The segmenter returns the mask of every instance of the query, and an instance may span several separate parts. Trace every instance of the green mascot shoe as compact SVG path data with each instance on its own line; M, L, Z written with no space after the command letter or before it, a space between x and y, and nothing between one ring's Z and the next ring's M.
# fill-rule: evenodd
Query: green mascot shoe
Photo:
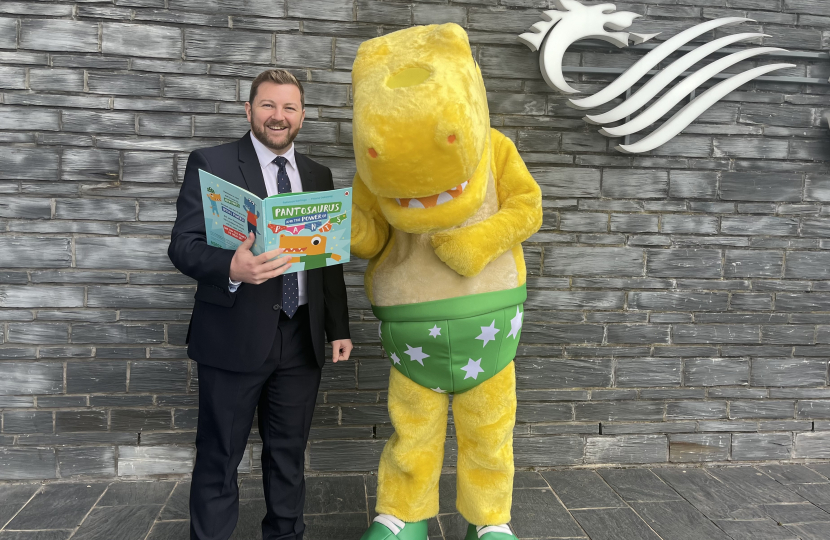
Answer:
M405 524L400 529L393 523L383 520L379 520L375 520L361 538L361 540L428 540L427 532L429 527L426 519L418 522L400 522Z
M480 537L478 536L477 527L474 525L470 524L464 540L519 540L512 532L502 532L505 531L511 531L507 526L489 526L484 528L484 534Z

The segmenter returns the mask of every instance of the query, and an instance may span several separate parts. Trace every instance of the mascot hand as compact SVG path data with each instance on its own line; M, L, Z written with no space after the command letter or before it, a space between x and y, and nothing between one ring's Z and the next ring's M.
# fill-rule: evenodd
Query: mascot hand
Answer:
M351 234L352 242L358 241L364 237L368 226L368 219L364 211L360 209L357 205L352 205L352 229Z
M359 176L355 175L353 186L354 190L352 210L351 252L358 257L369 259L377 255L386 244L389 234L389 227L377 206L377 199L367 188Z
M472 227L466 227L435 233L431 238L431 244L436 254L442 261L459 274L466 277L472 277L480 273L493 258L491 252L492 248L488 249L486 240Z

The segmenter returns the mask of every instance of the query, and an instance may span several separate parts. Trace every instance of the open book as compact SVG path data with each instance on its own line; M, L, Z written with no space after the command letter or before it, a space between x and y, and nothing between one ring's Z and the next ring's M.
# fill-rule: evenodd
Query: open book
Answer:
M246 238L249 232L255 232L255 241L251 251L256 255L282 247L285 254L292 256L292 264L287 273L346 263L350 258L351 216L351 189L280 194L261 199L250 192L205 171L199 169L207 241L211 246L227 249L236 249Z

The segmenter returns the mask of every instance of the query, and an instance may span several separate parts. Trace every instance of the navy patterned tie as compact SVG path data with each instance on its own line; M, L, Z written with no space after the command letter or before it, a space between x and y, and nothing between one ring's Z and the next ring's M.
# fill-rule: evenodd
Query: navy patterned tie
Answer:
M291 273L282 275L283 284L282 287L282 309L290 319L297 311L299 304L299 295L298 278L297 273ZM286 169L286 165L288 161L285 157L279 156L272 161L278 165L277 182L278 193L289 193L292 191L290 181Z

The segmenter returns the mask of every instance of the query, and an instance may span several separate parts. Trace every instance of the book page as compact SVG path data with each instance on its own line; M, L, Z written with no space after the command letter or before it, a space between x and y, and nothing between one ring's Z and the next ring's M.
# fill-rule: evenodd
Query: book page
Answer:
M267 232L266 249L284 248L284 255L292 255L292 266L288 272L293 272L346 263L350 260L351 216L351 206L352 192L351 188L337 190L314 192L301 192L269 197L264 200Z
M263 202L255 195L242 188L200 169L199 173L205 221L207 244L225 249L236 249L246 238L249 232L255 232L257 236L251 250L256 256L264 251L265 239L263 220Z

